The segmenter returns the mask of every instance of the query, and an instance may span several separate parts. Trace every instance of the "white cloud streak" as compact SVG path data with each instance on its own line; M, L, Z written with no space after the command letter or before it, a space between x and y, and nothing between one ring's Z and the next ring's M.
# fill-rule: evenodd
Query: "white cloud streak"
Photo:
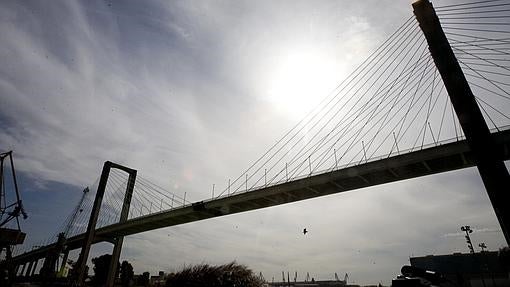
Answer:
M18 169L37 178L82 186L91 184L98 175L103 161L110 160L141 170L142 175L171 190L188 191L192 201L209 197L211 184L223 183L239 173L296 121L266 99L276 65L289 52L309 49L330 60L336 74L323 83L329 90L412 12L408 1L281 1L215 1L187 2L147 1L142 5L136 1L117 2L91 1L59 1L51 4L34 1L3 1L0 7L0 147L16 151ZM346 272L358 283L388 282L412 254L446 253L461 249L464 244L453 236L445 236L466 222L482 230L497 225L476 172L471 170L407 181L324 198L145 233L127 238L122 256L133 262L137 272L167 270L189 263L205 262L220 263L235 260L265 274L268 279L284 270L315 274L316 278L328 278ZM489 246L495 249L503 243L500 233L479 233ZM306 237L299 233L305 226L311 231Z

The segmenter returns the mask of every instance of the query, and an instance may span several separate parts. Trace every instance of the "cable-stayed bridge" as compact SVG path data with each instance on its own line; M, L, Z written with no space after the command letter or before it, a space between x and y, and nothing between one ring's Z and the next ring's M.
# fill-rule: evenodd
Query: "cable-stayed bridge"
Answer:
M124 236L170 226L302 200L412 178L470 167L477 166L493 203L507 199L507 194L495 191L508 181L508 171L500 177L502 161L510 159L510 86L508 80L510 76L510 31L508 23L510 3L494 0L437 7L435 13L428 10L428 1L418 1L415 5L416 20L414 16L408 19L316 107L237 177L226 179L223 185L214 185L210 198L197 202L186 201L186 194L174 194L138 175L134 170L106 162L101 179L86 192L73 212L54 235L31 251L18 253L13 259L21 275L32 275L40 259L46 258L45 267L55 269L55 256L80 247L85 255L81 260L82 265L86 260L90 244L105 241L114 243L118 258ZM438 32L434 22L436 12L443 28ZM500 224L506 215L499 216L500 210L495 206Z

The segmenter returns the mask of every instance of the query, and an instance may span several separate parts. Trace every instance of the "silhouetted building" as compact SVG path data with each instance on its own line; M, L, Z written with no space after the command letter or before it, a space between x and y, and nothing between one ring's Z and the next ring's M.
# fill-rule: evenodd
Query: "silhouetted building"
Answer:
M460 286L468 286L472 287L479 286L489 287L496 286L510 286L508 270L503 267L498 257L498 252L488 252L478 253L456 253L448 255L430 255L422 257L411 257L410 262L412 266L436 272L445 276L449 280Z

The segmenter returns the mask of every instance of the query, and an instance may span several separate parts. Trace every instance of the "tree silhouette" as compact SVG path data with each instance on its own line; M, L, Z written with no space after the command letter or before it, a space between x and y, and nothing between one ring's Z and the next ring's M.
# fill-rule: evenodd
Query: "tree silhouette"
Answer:
M121 265L120 266L120 273L121 285L124 287L130 286L129 285L134 276L133 268L131 264L127 261L123 261Z
M109 254L105 254L98 257L92 259L94 275L92 282L93 286L101 286L105 284L107 279L109 269L112 256ZM116 277L117 277L119 270L118 266L116 272Z
M263 285L264 281L252 273L253 272L245 266L233 262L228 264L217 266L211 266L206 264L202 264L194 266L189 266L178 272L170 274L167 279L166 284L167 287L184 287L188 286L199 287L205 286L212 287L231 287L236 286L255 287L259 287Z

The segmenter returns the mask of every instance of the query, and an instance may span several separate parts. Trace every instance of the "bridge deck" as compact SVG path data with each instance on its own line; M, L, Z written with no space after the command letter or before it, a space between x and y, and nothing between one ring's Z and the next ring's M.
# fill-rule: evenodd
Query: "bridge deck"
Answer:
M464 140L454 142L390 157L299 179L292 181L228 196L192 204L177 208L132 219L122 224L115 224L97 229L95 242L108 241L112 238L121 235L125 236L165 227L172 226L242 212L289 203L336 193L428 175L475 166L468 143ZM495 132L492 135L498 147L500 158L507 161L510 157L510 130ZM14 260L19 263L43 257L46 252L54 246L49 245L15 257ZM81 246L84 235L80 234L67 240L67 246L71 249L75 249Z

